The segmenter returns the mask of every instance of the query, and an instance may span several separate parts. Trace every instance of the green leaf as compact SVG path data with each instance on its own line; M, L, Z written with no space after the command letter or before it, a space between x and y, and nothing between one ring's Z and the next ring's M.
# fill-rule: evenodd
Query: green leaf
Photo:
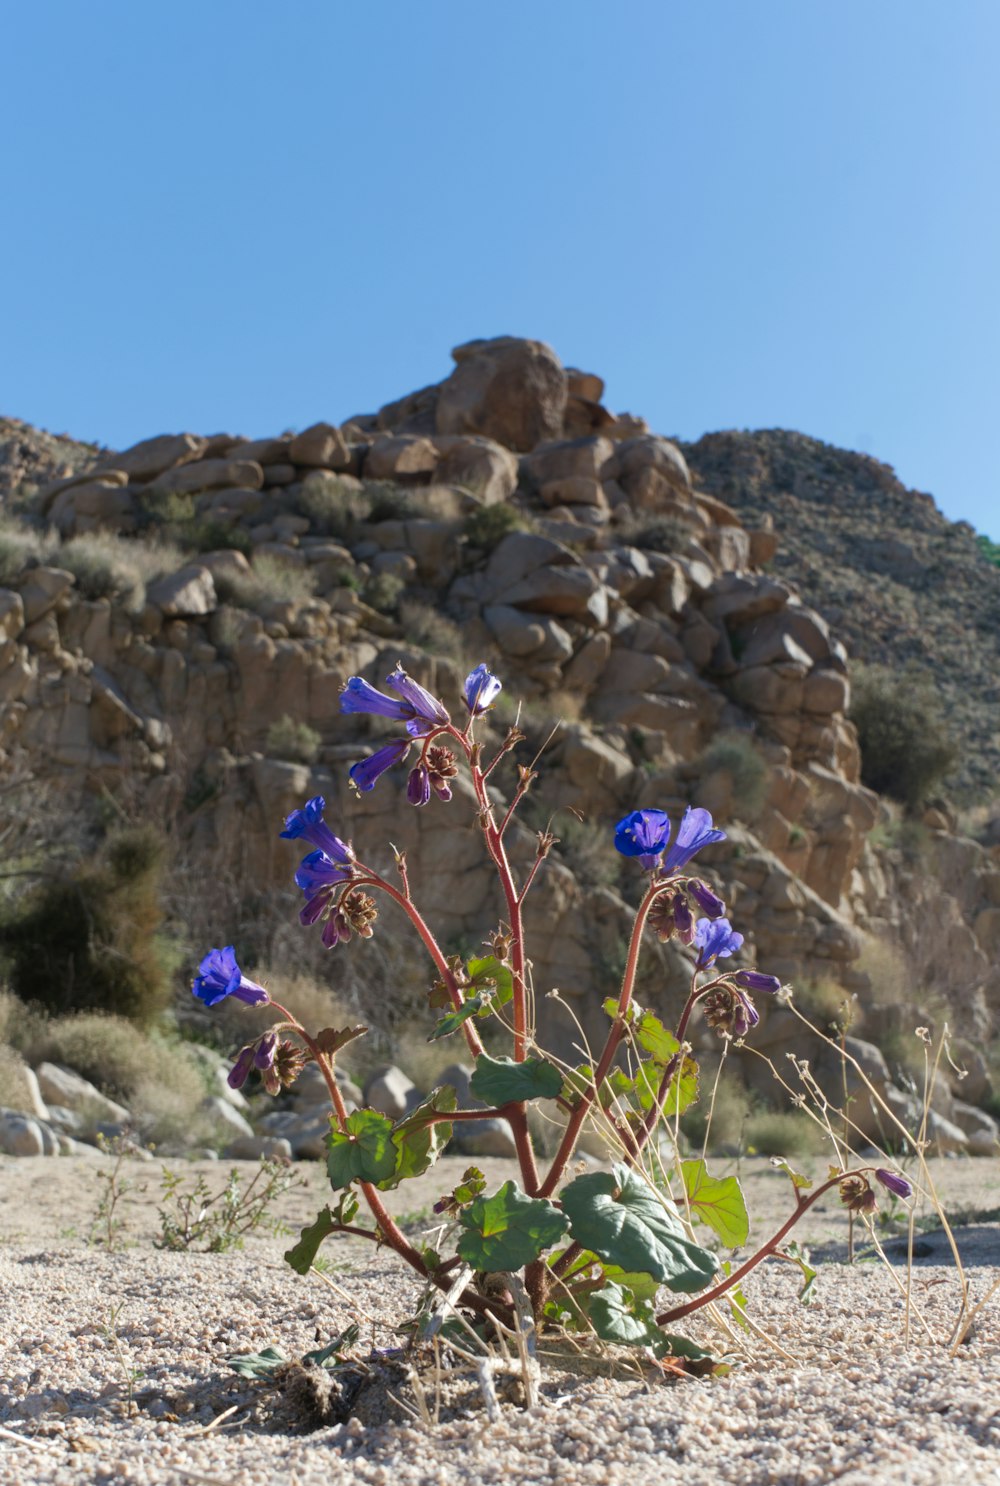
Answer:
M465 1230L457 1245L459 1255L476 1269L486 1271L517 1270L536 1259L543 1250L559 1240L567 1230L567 1220L557 1207L546 1200L527 1197L511 1180L491 1196L478 1198L462 1211L458 1222Z
M518 1062L506 1057L495 1059L484 1053L477 1058L475 1070L470 1081L470 1090L474 1096L493 1106L533 1099L558 1097L564 1079L558 1068L547 1060L531 1058Z
M377 1183L389 1177L395 1170L398 1152L392 1141L393 1129L391 1121L384 1115L372 1110L365 1109L353 1112L346 1120L346 1134L333 1130L327 1138L327 1170L331 1184L335 1190L348 1185L356 1179L371 1183Z
M434 1204L433 1211L439 1215L452 1215L470 1203L484 1191L486 1186L486 1178L476 1166L470 1166L464 1173L461 1181L450 1194L446 1194Z
M360 1328L356 1323L352 1323L325 1347L305 1353L302 1358L303 1363L310 1363L322 1367L329 1367L341 1361L342 1354L357 1343L360 1333Z
M748 1330L748 1325L745 1313L748 1308L748 1301L741 1287L737 1285L728 1292L724 1298L729 1304L733 1320L742 1330ZM721 1266L724 1277L728 1278L733 1270L730 1261L724 1261Z
M453 1034L471 1017L490 1009L492 1005L492 996L491 991L485 990L466 999L460 1009L449 1013L438 1021L428 1041L440 1040Z
M491 954L490 956L470 959L467 966L469 978L473 988L489 988L497 1005L504 1005L513 998L513 977L511 969Z
M773 1156L770 1160L770 1165L776 1170L784 1172L791 1180L795 1188L805 1190L813 1187L813 1180L795 1171L784 1157ZM830 1168L835 1176L837 1172L835 1168Z
M818 1271L809 1263L810 1255L809 1250L801 1247L797 1242L793 1240L781 1253L799 1267L804 1277L804 1282L798 1296L801 1303L806 1305L811 1304L816 1297L814 1284L818 1277Z
M255 1378L267 1377L288 1360L275 1347L268 1347L257 1353L228 1355L226 1360L230 1367L244 1377Z
M675 1291L692 1294L706 1287L717 1271L717 1261L712 1254L688 1239L675 1205L658 1195L644 1178L617 1162L610 1173L592 1173L577 1178L561 1192L562 1207L569 1219L571 1237L603 1259L628 1271L642 1271Z
M568 1102L575 1103L578 1097L593 1088L594 1071L590 1064L582 1063L578 1067L567 1072L560 1092L562 1098ZM613 1092L606 1078L602 1083L599 1093L600 1106L606 1111L613 1102Z
M610 1076L610 1085L619 1098L634 1094L638 1106L644 1111L650 1109L657 1097L664 1069L651 1058L640 1064L633 1078L620 1068L613 1070ZM698 1097L698 1066L692 1057L685 1055L672 1077L662 1110L662 1118L671 1118L685 1111Z
M737 1248L745 1244L749 1233L749 1218L746 1203L738 1180L734 1174L722 1179L709 1176L704 1160L681 1161L681 1172L692 1214L714 1231L726 1248Z
M452 1137L453 1126L451 1122L432 1120L434 1115L453 1112L457 1105L457 1093L451 1085L445 1085L437 1088L408 1115L393 1128L392 1141L397 1153L395 1170L390 1177L378 1183L383 1191L396 1186L403 1180L423 1173L434 1164Z
M321 1244L326 1237L337 1230L337 1222L328 1205L319 1214L313 1224L303 1228L298 1242L283 1255L286 1261L299 1275L305 1275L309 1272Z
M344 1047L354 1040L368 1033L368 1026L359 1025L338 1030L334 1028L325 1028L318 1033L315 1040L320 1050L332 1059Z
M604 1340L626 1346L653 1345L654 1335L661 1336L648 1301L641 1300L630 1290L617 1283L610 1283L604 1288L591 1294L588 1308L590 1319L598 1336Z

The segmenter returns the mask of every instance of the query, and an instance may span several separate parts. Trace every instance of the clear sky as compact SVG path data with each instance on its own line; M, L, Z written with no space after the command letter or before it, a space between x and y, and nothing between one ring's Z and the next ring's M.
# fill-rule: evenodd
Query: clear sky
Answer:
M1000 412L1000 0L503 0L352 0L0 0L0 143L2 150L0 411L117 447L164 430L265 434L366 410L448 374L452 344L506 332L550 341L564 361L604 375L609 406L645 415L655 429L690 439L717 428L790 427L891 462L906 483L932 493L945 512L1000 540L996 434Z

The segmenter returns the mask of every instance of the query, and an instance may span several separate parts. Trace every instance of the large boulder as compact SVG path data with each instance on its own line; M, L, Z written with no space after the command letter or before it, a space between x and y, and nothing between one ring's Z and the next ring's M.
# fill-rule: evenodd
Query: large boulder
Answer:
M456 348L452 353L457 365L450 377L440 385L435 412L437 434L482 434L519 453L533 449L540 442L560 437L567 396L567 378L557 355L543 343L511 337L500 337L489 340L476 340Z

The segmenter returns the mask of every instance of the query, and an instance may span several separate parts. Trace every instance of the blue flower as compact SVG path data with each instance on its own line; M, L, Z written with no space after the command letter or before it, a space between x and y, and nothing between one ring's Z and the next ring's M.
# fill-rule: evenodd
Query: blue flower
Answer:
M718 957L728 957L741 948L745 937L737 931L733 930L728 918L722 917L713 921L705 918L700 919L695 923L694 942L698 949L697 970L707 969Z
M227 1077L227 1083L231 1089L241 1089L245 1083L254 1064L255 1052L255 1047L251 1044L242 1049Z
M350 777L359 791L368 792L373 788L381 774L402 760L409 751L410 745L409 739L398 739L378 750L367 758L353 765L349 771Z
M781 983L778 978L758 971L742 970L735 973L734 978L736 984L746 989L773 994L778 992L781 988Z
M427 765L419 764L409 773L407 785L407 798L409 803L418 807L426 805L430 801L431 791L430 777Z
M299 865L294 880L307 899L307 903L300 913L300 921L305 925L315 922L329 902L335 890L343 883L350 880L353 874L350 868L345 869L334 862L321 851L317 850L306 856Z
M724 915L726 911L725 904L704 882L698 879L692 879L687 884L687 892L704 915L710 919L716 919Z
M342 713L359 713L376 715L403 722L412 737L419 738L450 722L449 714L441 702L407 675L399 664L386 681L402 700L387 696L357 676L349 678L341 693L340 704Z
M286 817L285 828L280 834L283 839L303 839L324 853L333 861L346 865L353 861L353 853L350 847L333 833L322 818L326 800L321 796L316 796L307 801L303 809L294 811Z
M669 841L671 830L669 817L663 811L649 809L634 811L617 823L614 845L621 854L631 857L638 857L644 869L655 870L661 856Z
M491 707L502 688L502 683L489 669L485 663L481 663L467 676L463 689L463 696L472 715L480 715Z
M899 1174L883 1169L876 1169L874 1174L879 1182L891 1193L898 1198L907 1199L913 1195L913 1189L911 1183Z
M688 807L678 829L676 840L668 852L663 864L663 871L668 874L679 870L686 865L697 852L707 845L726 839L726 832L714 828L711 815L707 810Z
M193 995L211 1008L230 996L249 1005L264 1005L271 1000L264 988L243 975L237 962L232 945L221 949L213 949L204 957L199 966L199 973L192 986Z

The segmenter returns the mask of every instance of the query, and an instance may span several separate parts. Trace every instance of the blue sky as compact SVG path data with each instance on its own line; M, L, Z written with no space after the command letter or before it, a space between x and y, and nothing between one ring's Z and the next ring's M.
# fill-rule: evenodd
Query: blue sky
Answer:
M1000 496L994 436L1000 402L1000 194L998 190L1000 5L990 0L619 0L506 0L504 5L376 0L169 0L0 0L4 61L0 108L5 218L0 240L4 311L0 327L0 411L117 447L162 430L263 434L366 410L448 374L450 346L475 336L511 332L550 341L565 361L604 375L609 406L646 415L655 429L691 439L716 428L790 427L889 461L907 484L932 493L945 512L1000 540Z

